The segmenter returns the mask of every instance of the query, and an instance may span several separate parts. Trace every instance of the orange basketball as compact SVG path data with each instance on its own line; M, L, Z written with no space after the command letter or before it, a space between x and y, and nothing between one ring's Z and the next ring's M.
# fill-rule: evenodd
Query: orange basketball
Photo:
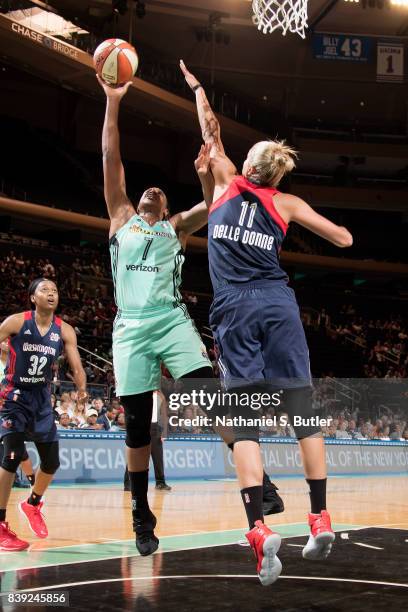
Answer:
M97 48L94 53L93 59L95 68L99 76L108 84L112 86L119 86L131 80L137 69L138 65L138 56L133 46L123 40L114 38L116 39L109 39L101 43Z

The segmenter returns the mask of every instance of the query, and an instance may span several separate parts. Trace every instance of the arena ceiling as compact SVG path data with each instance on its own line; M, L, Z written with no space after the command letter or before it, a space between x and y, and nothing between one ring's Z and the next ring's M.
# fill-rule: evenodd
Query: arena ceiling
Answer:
M52 0L48 3L67 18L87 29L107 37L114 35L127 39L131 38L143 57L144 52L167 63L176 64L181 57L200 75L213 76L216 85L230 92L250 98L271 112L278 111L288 120L328 122L345 119L367 127L383 123L385 132L389 126L403 125L406 119L406 83L377 83L375 41L379 38L403 42L408 39L408 8L391 5L391 0L362 0L356 3L344 0L309 0L309 30L305 40L291 33L283 37L279 31L265 35L257 30L253 23L251 1L244 0L144 0L145 15L142 19L136 16L136 2L128 0L126 12L122 15L117 12L112 20L112 0ZM366 62L328 61L313 58L313 33L340 33L374 37L373 48L370 60ZM206 41L203 35L209 26L220 33L221 42L213 44Z
M408 36L408 13L406 7L391 5L391 0L308 0L309 25L311 30L354 33L385 36ZM218 14L226 26L253 29L251 0L140 0L139 4L145 4L145 23L154 22L159 25L165 26L171 40L175 41L173 28L175 19L179 20L181 25L204 23L208 20L209 14ZM106 18L111 14L113 1L109 0L50 0L36 3L52 5L59 10L75 13L77 17ZM137 0L118 0L115 5L124 7L123 21L128 20L132 3L137 5ZM162 38L159 42L166 42Z

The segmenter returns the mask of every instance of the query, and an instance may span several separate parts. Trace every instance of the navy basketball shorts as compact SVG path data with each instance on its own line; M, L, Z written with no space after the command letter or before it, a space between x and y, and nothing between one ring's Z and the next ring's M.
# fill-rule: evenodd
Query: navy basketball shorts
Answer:
M11 433L25 433L28 440L41 443L46 442L54 442L58 440L58 437L54 414L51 403L50 391L48 387L28 388L9 387L3 389L2 394L3 404L0 410L0 438Z
M210 323L219 353L219 369L226 388L258 385L286 389L310 387L312 383L310 371L309 352L297 302L294 291L285 284L272 281L256 281L250 284L229 286L216 293L210 312Z

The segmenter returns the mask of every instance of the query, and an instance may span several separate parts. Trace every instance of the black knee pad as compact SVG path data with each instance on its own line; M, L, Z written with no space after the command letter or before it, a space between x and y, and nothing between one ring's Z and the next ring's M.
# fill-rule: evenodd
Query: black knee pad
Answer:
M25 437L24 433L12 433L4 435L3 439L3 445L4 447L3 458L0 466L5 470L11 473L15 473L24 456L25 448L24 441Z
M121 402L124 407L125 412L126 434L126 445L130 448L141 448L147 446L151 443L151 436L150 432L153 406L153 398L152 391L145 393L121 397Z
M218 401L218 394L221 389L220 380L214 376L213 369L209 365L192 371L184 375L177 380L177 384L173 394L171 394L170 398L174 395L187 394L191 396L191 402L197 407L198 415L202 416L211 417L215 422L215 417L227 414L223 411L223 407ZM200 396L202 392L205 396ZM212 398L210 403L208 398ZM194 397L193 393L198 394Z
M202 392L207 393L215 393L219 388L219 380L214 377L213 367L207 366L192 371L179 378L176 382L176 392L186 394L198 393ZM192 401L202 408L205 406L200 406L200 402L196 400L192 397Z
M40 467L41 471L47 474L51 475L55 474L60 466L59 455L59 445L58 440L54 442L42 443L36 443L36 447L38 451L40 459Z
M288 414L289 419L295 432L296 438L299 440L309 437L321 434L321 428L312 422L316 420L317 416L312 407L312 387L303 387L296 389L288 389L284 391L283 398L283 402L281 409Z
M21 460L23 462L29 459L29 455L27 450L25 446L24 448L24 452L23 456Z
M186 381L186 379L210 379L214 378L214 374L213 369L211 366L206 366L194 370L186 374L181 377L181 380Z
M243 441L251 441L259 443L259 423L257 423L261 418L262 414L260 410L252 407L259 393L265 392L257 386L248 386L234 389L230 389L223 394L224 402L230 405L229 416L233 421L234 442Z

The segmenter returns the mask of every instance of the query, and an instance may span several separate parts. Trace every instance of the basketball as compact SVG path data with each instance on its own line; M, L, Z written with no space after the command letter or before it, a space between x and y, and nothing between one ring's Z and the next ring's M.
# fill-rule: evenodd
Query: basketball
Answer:
M119 86L131 80L137 69L138 65L138 56L134 47L125 41L120 39L113 38L105 41L100 44L95 51L93 57L95 69L100 77L108 84L112 86Z

